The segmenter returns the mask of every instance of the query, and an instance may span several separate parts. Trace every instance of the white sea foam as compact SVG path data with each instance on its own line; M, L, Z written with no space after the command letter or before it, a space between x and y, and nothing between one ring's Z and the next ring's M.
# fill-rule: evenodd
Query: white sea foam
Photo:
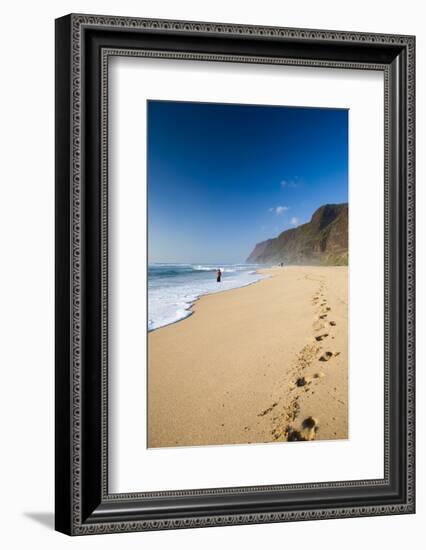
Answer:
M259 274L250 265L226 265L220 268L222 272L222 279L220 283L216 283L216 276L217 266L210 265L188 264L150 264L148 274L148 330L153 330L186 318L192 313L192 305L200 296L249 285L265 277Z
M213 266L198 265L194 266L190 266L196 271L201 271L216 272L218 268L218 267ZM242 265L237 267L219 267L220 270L221 268L222 273L233 273L239 270L241 271L245 269Z

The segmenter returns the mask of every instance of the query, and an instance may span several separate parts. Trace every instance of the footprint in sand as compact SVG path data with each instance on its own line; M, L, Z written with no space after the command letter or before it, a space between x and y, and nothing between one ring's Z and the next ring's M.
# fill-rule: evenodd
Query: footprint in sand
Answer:
M323 314L319 316L319 319L323 320L324 319L327 317L327 314Z
M329 336L328 335L326 332L326 334L322 334L322 335L315 336L315 340L317 341L321 341Z
M305 438L305 440L311 440L315 438L315 435L319 428L317 419L315 419L315 418L311 416L307 418L302 422L302 434Z
M295 385L298 387L302 387L307 385L308 383L309 385L312 380L317 380L324 377L324 373L320 372L316 373L311 376L305 376L297 378Z
M319 361L324 361L322 362L328 361L333 357L333 353L329 351L326 351L319 359Z
M335 321L331 321L328 323L332 326L336 326L336 322Z
M324 322L323 324L320 320L317 320L313 325L313 327L315 331L319 331L325 328Z
M301 430L296 430L290 427L287 432L287 441L311 441L315 439L315 436L319 428L317 419L311 416L303 420Z

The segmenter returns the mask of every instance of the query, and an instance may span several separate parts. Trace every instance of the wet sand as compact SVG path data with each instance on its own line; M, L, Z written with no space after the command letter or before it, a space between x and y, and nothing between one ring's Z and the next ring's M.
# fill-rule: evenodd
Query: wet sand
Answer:
M148 447L163 447L235 444L341 439L348 438L348 267L305 267L295 266L260 270L271 277L249 286L204 296L193 305L193 314L184 320L148 333Z

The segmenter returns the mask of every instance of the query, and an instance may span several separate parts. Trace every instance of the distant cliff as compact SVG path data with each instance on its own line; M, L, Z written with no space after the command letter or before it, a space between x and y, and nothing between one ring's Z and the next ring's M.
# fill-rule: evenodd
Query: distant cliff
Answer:
M348 203L344 204L326 204L317 209L309 222L293 229L286 230L276 237L257 244L247 259L246 263L283 263L287 265L348 265Z

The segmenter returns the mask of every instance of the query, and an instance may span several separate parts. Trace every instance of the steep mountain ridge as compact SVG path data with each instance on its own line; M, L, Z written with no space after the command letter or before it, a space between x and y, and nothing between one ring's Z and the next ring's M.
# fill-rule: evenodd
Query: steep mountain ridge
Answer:
M317 209L309 222L295 228L284 231L280 235L257 244L247 259L247 263L283 263L287 265L348 265L348 203L342 204L326 204Z

